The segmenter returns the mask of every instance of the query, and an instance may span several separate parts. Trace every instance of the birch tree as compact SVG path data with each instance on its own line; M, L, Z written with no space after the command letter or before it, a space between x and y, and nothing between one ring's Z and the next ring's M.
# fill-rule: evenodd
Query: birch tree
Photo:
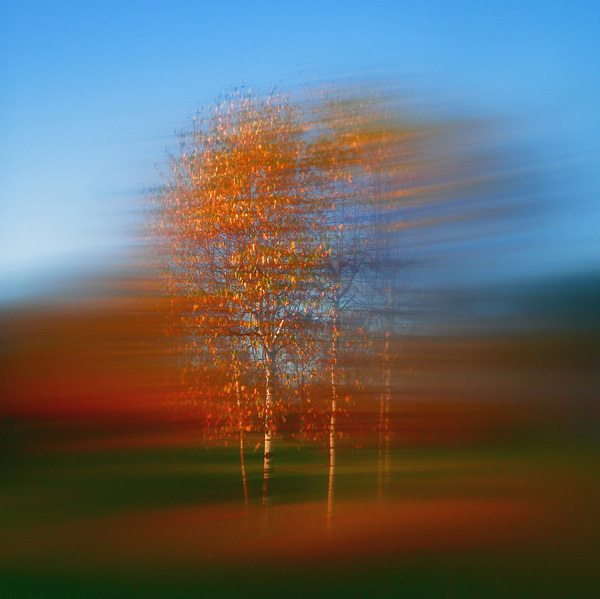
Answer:
M317 110L316 129L318 133L314 144L315 160L320 176L325 255L323 293L331 335L329 355L330 390L328 515L331 520L334 501L339 390L339 361L345 314L360 312L365 320L372 315L373 307L382 303L377 296L384 294L385 310L379 311L387 316L393 311L391 303L392 279L397 276L398 260L393 262L387 257L397 254L397 240L399 208L408 196L413 195L410 162L415 156L419 129L402 122L385 100L366 93L339 92L324 95ZM381 430L388 430L391 383L388 325L383 362L384 378L380 412ZM380 281L383 275L385 285L373 285L374 278ZM381 440L389 446L389 434Z
M319 107L317 129L319 133L314 144L315 160L319 170L321 186L321 205L324 217L323 236L326 255L324 262L323 296L330 329L330 343L328 359L330 380L329 465L328 502L328 521L330 526L333 509L336 465L339 376L338 369L343 313L352 303L359 291L361 272L367 267L372 238L369 233L370 213L372 206L370 202L368 165L364 155L363 106L359 103L340 97L325 97Z
M161 206L161 225L168 263L167 273L174 290L193 300L198 331L218 338L229 345L232 354L242 348L253 362L263 369L264 389L261 413L264 423L264 467L263 501L267 501L272 459L276 401L274 394L277 359L282 350L294 341L294 336L307 322L305 315L315 304L314 272L319 266L321 257L315 234L313 171L307 165L306 125L298 105L281 95L272 95L265 100L238 93L218 106L208 119L195 118L191 131L182 137L179 154L172 159L172 171Z

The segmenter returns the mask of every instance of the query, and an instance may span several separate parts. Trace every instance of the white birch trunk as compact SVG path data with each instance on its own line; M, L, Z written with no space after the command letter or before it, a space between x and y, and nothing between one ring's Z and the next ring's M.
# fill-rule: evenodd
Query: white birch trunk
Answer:
M264 453L263 482L263 506L269 505L269 483L271 472L272 446L273 437L272 424L272 418L270 413L272 409L273 397L273 356L269 355L267 359L266 370L265 420Z
M327 522L328 530L331 532L334 506L336 459L337 433L337 397L338 393L337 386L338 329L338 318L336 313L334 324L332 337L331 360L331 411L329 433L329 471L328 492L327 515Z
M239 380L237 373L236 374L235 384L237 405L239 416L239 429L240 451L240 457L242 477L243 487L244 492L245 510L246 514L248 514L249 506L249 499L247 483L247 478L245 465L244 444L244 437L243 414L240 389Z
M379 500L382 500L384 495L387 490L389 476L390 462L390 429L389 420L391 393L391 367L389 357L389 333L386 332L386 338L384 352L383 379L383 390L380 396L379 428L379 442L378 473L379 477L378 484L378 492Z
M383 390L380 396L379 431L378 488L378 495L380 502L386 493L389 479L390 459L390 432L389 419L391 396L391 370L390 339L391 335L389 322L385 322L385 338L383 356ZM388 286L388 309L391 309L391 286Z
M385 402L385 389L380 394L379 418L378 427L378 498L380 502L383 497L383 482L384 476L383 472L384 466L384 424Z
M384 369L384 383L383 406L383 438L384 442L383 453L383 485L382 494L387 493L389 481L390 461L390 421L389 416L390 412L391 392L391 368L389 350L389 331L386 334L386 344L385 348L386 354L386 359Z

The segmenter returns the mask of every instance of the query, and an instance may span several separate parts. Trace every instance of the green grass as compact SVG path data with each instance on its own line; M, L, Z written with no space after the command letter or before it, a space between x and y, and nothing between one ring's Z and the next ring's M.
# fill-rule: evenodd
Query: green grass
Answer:
M334 553L305 556L299 563L274 553L265 563L231 563L196 562L173 571L157 568L155 572L91 571L58 568L38 563L26 553L0 564L0 598L151 597L485 597L597 597L599 589L596 571L599 521L593 509L571 516L587 519L583 526L566 527L565 542L533 552L528 547L490 545L476 550L457 547L415 553L366 547L349 563ZM243 497L237 447L207 449L200 446L149 448L110 451L14 453L5 465L0 478L0 532L35 536L39 526L106 516L202 505L242 505ZM600 452L595 444L569 443L452 449L397 449L392 452L388 492L396 502L455 497L523 498L528 495L542 496L555 490L565 493L565 510L576 509L580 504L593 506L600 497L600 484L597 476ZM327 501L327 454L318 448L280 442L276 448L271 492L274 505ZM336 484L336 501L373 500L377 497L378 465L376 450L341 449ZM259 506L262 486L262 454L249 449L246 456L252 505ZM579 484L568 493L561 485ZM42 544L51 540L37 539Z

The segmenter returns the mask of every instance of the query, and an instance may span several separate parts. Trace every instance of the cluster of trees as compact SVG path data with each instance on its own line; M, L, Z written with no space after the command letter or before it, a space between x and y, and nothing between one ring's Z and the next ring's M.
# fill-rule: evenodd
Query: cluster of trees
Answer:
M387 426L392 385L390 337L397 319L396 298L402 278L403 251L401 212L407 197L418 192L420 128L399 120L385 100L363 93L344 93L332 90L315 93L302 102L276 92L264 99L250 93L236 93L215 107L208 118L195 118L190 131L181 136L178 154L172 157L170 175L155 199L154 228L174 323L194 400L209 402L239 439L245 496L244 434L253 430L259 418L264 432L264 472L263 501L267 501L275 432L289 405L301 406L306 430L322 429L330 444L329 507L333 506L338 417L351 385L377 389L381 415L381 446L389 445ZM368 363L379 368L361 368L362 378L352 371Z

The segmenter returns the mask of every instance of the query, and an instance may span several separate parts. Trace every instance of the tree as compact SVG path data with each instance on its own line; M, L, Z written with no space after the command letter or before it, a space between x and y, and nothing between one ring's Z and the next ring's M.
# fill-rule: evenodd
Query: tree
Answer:
M330 344L327 361L330 375L329 468L328 501L328 521L330 525L333 510L336 462L338 402L338 372L340 337L342 333L342 314L355 297L361 272L367 267L372 237L369 230L370 197L365 189L369 184L365 171L368 165L364 160L364 141L361 129L362 107L360 103L349 101L347 97L325 96L318 105L316 127L318 133L314 145L315 164L320 176L320 203L323 216L323 243L325 250L323 269L323 299L330 331Z
M389 338L393 312L392 291L398 275L400 259L398 252L399 210L408 197L415 194L411 179L418 142L423 129L402 121L386 98L359 91L325 92L318 103L315 125L314 160L319 173L323 239L325 254L322 288L325 308L330 330L328 361L330 376L329 468L328 513L331 519L334 498L340 363L344 328L356 321L357 313L365 323L377 312L385 317L385 347L382 360L384 375L380 412L381 443L389 447L388 423L391 388ZM356 339L362 326L355 326L352 333ZM373 309L383 304L383 309Z
M293 342L298 331L310 321L306 316L317 302L314 278L322 257L315 225L315 204L314 171L308 163L307 125L298 106L285 96L276 94L262 100L250 94L238 93L217 106L209 120L194 119L192 130L181 138L179 154L172 158L172 172L163 194L160 209L160 236L163 242L166 276L172 296L188 298L193 309L179 315L193 324L194 334L204 339L216 339L219 347L226 346L233 365L232 384L238 389L241 364L238 358L243 352L253 364L260 366L264 375L264 391L261 412L264 422L264 473L263 500L267 501L277 401L274 394L277 359L282 350Z
M223 370L240 439L240 460L244 471L243 439L249 408L241 388L251 372L261 371L263 378L259 413L264 425L263 501L267 503L276 417L282 398L275 395L277 376L285 381L283 388L295 387L296 396L302 400L306 389L317 382L320 362L326 365L330 395L328 405L329 474L328 511L331 516L333 506L342 351L362 327L359 321L382 314L389 340L391 289L395 288L396 250L389 249L396 244L398 207L411 192L406 167L418 129L399 122L386 102L366 93L328 92L303 105L277 93L263 100L240 92L218 105L208 119L196 118L190 131L181 137L179 153L172 158L172 170L161 198L158 220L167 282L177 317L185 323L187 345L200 344ZM389 342L385 342L382 361L384 391L381 395L381 431L388 416L391 386ZM375 300L374 293L387 299Z

